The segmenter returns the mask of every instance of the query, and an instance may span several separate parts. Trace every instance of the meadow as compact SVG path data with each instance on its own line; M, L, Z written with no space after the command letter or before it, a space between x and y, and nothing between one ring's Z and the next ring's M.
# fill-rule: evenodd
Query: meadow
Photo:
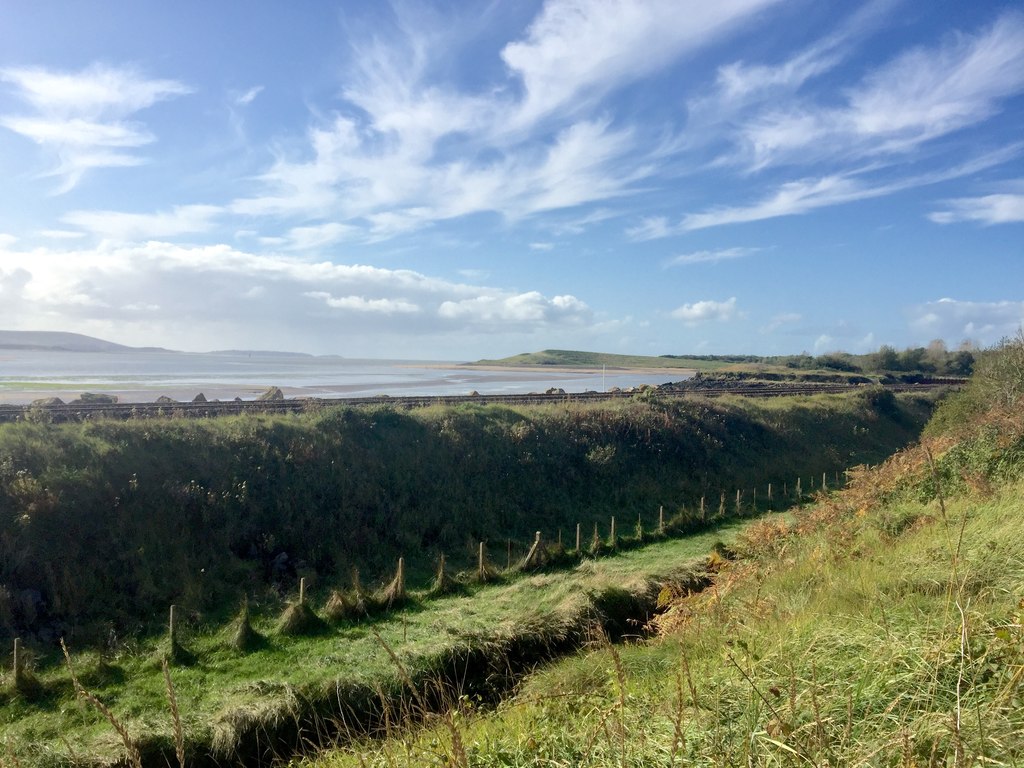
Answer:
M761 401L639 398L615 404L534 408L339 409L298 416L73 424L19 423L0 429L4 521L0 623L8 637L23 637L18 672L5 675L0 701L6 764L95 765L137 760L148 767L183 759L190 767L230 761L259 766L332 743L399 734L399 743L442 720L451 740L453 717L490 709L528 683L536 665L594 643L643 636L659 605L706 585L732 556L739 525L840 480L845 467L880 460L918 435L934 405L929 398L871 391ZM62 635L72 654L63 664L54 635ZM179 612L174 632L164 630L170 604ZM535 531L542 531L543 547L527 555ZM577 523L584 533L578 552L573 538ZM30 588L46 597L24 603Z

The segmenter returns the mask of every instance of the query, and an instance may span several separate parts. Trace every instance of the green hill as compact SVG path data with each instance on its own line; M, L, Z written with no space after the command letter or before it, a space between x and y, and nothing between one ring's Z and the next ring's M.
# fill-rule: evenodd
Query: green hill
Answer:
M584 368L600 368L604 366L612 368L634 369L639 368L705 370L715 370L730 364L727 359L717 360L668 356L642 356L563 350L545 350L538 352L521 354L496 360L480 360L472 365L509 366L558 366Z

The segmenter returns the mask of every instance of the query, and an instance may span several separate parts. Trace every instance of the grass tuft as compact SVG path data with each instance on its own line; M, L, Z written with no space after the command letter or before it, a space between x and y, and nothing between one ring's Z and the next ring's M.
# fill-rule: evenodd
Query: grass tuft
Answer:
M278 633L284 636L310 636L322 633L328 628L323 620L306 604L296 602L288 605L282 614L278 622L277 629Z
M242 653L248 653L265 648L267 644L266 638L254 629L251 620L248 598L245 598L239 611L229 628L230 634L230 646L235 650Z

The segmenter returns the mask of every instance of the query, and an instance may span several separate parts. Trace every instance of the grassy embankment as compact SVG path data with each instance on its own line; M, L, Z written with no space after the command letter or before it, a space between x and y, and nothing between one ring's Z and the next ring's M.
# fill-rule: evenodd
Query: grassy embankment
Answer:
M392 740L357 744L309 762L310 768L423 765L434 761L473 766L585 765L589 766L712 765L1016 766L1024 763L1024 413L1024 342L1019 338L985 361L966 391L942 404L920 444L900 452L880 467L858 471L849 488L785 519L777 517L753 523L736 538L740 560L725 565L704 592L674 595L657 621L660 641L617 648L602 644L533 675L514 696L489 713L462 704L452 728L396 729Z
M254 445L264 448L258 468L286 487L279 494L292 494L290 509L302 509L315 479L311 470L283 462L300 449L306 460L337 461L338 444L363 457L362 469L395 460L394 472L410 469L399 457L413 454L398 438L416 437L421 472L443 459L472 467L489 433L514 451L490 457L521 482L524 476L554 496L548 515L565 499L566 521L579 517L573 482L597 483L603 493L632 478L641 494L606 498L601 512L639 503L651 505L670 490L700 492L718 471L729 479L771 476L748 472L751 464L792 477L881 454L914 435L929 407L918 399L895 400L864 395L770 401L631 403L608 408L494 409L340 412L296 419L238 419L215 423L149 422L136 424L16 425L4 433L7 503L44 502L18 507L19 531L34 531L22 560L6 573L14 576L47 546L83 535L84 489L105 488L117 501L101 507L135 563L148 563L133 547L141 530L165 536L151 551L174 557L177 546L199 547L217 536L224 496L209 488L170 498L183 504L162 513L159 494L148 495L149 505L130 495L145 485L173 489L194 487L191 472L216 466L229 487L237 487L237 461L248 467ZM402 680L364 623L341 622L313 638L291 639L271 630L281 600L260 584L261 569L238 557L224 573L241 575L240 583L213 584L211 573L187 611L199 618L197 629L183 640L194 663L174 670L186 739L197 755L210 747L224 752L249 747L289 749L288 740L311 735L290 732L290 723L338 715L337 707L368 708ZM680 563L706 551L718 533L627 554L571 574L552 574L483 589L478 596L411 604L399 618L373 624L419 678L475 655L473 666L541 658L546 646L575 642L599 610L606 614L617 600L651 599L652 580L678 570ZM3 703L4 732L13 749L40 764L117 754L121 745L99 716L75 700L69 677L43 655L34 674L42 689L28 694L12 691L7 679ZM118 643L104 655L76 659L81 676L151 750L169 750L170 729L161 676L155 662L161 645L144 637ZM265 639L252 654L230 649L230 633L201 599L216 594L233 605L245 590L254 598L254 623ZM149 571L151 583L180 591L134 615L141 622L164 614L168 602L189 596L188 572L164 571L168 584ZM108 586L111 616L125 616L131 605ZM71 574L84 582L102 585L109 575L81 570ZM490 482L468 487L446 486L449 502ZM227 521L236 526L262 510L251 506ZM104 547L101 527L78 546ZM314 601L321 606L332 579L325 573ZM644 457L664 474L635 474ZM573 479L572 471L594 463L598 472ZM155 532L163 513L180 522ZM339 524L334 516L314 532L331 531ZM276 733L286 746L258 741ZM108 547L89 563L100 570ZM174 539L199 525L195 539ZM253 495L266 502L272 483ZM121 471L124 486L102 472ZM315 519L311 512L296 523L307 527ZM285 500L280 497L270 509L281 512ZM490 691L494 680L484 680L481 691ZM686 498L692 515L696 495ZM423 535L414 526L405 535Z
M526 408L476 406L399 411L391 408L337 409L302 416L52 424L22 423L0 425L0 599L0 639L32 634L44 641L64 634L80 644L111 634L136 634L159 622L171 602L205 614L236 605L243 595L266 602L305 576L313 589L345 583L353 566L371 583L393 572L397 558L405 554L410 574L426 578L443 552L455 567L470 564L483 540L497 559L510 538L521 555L539 529L546 540L574 536L577 522L588 535L595 523L606 536L612 515L625 530L641 515L650 530L662 505L668 517L682 515L695 524L700 497L715 511L724 492L731 510L736 489L749 506L753 488L775 483L775 495L801 475L805 483L864 461L878 461L917 435L929 412L928 401L863 393L853 396L764 401L680 399Z

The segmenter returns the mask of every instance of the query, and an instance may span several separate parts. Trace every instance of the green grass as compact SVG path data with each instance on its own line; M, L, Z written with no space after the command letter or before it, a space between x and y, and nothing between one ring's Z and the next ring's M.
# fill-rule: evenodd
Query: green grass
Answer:
M670 517L685 506L692 512L700 498L786 482L881 459L917 437L930 409L927 401L908 397L885 409L858 394L772 400L669 398L534 407L468 406L399 410L391 407L331 408L308 414L197 419L166 418L62 424L24 422L0 425L0 508L11 512L0 517L0 640L49 630L58 621L73 630L79 642L144 629L172 602L204 613L231 612L246 593L255 599L298 576L338 582L357 566L368 579L382 578L403 555L410 574L427 577L442 552L455 568L469 566L479 540L528 542L539 529L550 539L562 531L644 516L647 523L663 504ZM43 612L15 599L28 589L42 595ZM283 552L292 571L273 568Z
M1024 757L1024 533L1020 483L989 499L961 498L941 511L937 502L910 504L900 512L916 521L894 538L881 508L863 515L844 511L822 526L812 525L813 513L804 516L800 535L780 535L777 523L759 525L739 542L751 557L721 575L713 592L678 601L664 620L666 636L657 642L615 648L603 643L529 677L517 694L492 711L459 702L456 734L441 725L396 733L386 741L360 742L309 761L310 768L444 764L483 766L810 765L1020 765Z
M398 669L373 632L389 645L415 680L428 679L443 661L471 651L494 653L517 644L559 643L587 630L599 602L621 593L649 594L659 580L683 575L721 538L731 539L735 526L682 539L655 544L595 561L588 560L572 570L523 576L505 584L469 588L464 595L414 602L408 609L380 620L341 624L309 637L284 637L275 629L276 615L251 605L253 626L265 639L263 647L246 655L232 649L232 628L181 633L180 643L195 657L194 663L171 668L189 749L201 752L211 748L222 756L241 746L248 728L271 725L279 718L330 714L337 690L354 691L353 700L368 691L394 691L402 686ZM0 718L7 747L27 765L64 765L72 754L88 760L112 760L123 754L123 746L104 718L84 703L75 701L66 670L53 660L43 660L34 671L45 692L33 701L13 694L4 680ZM155 641L123 648L101 668L94 652L74 657L82 683L107 704L147 752L171 744L171 720Z

